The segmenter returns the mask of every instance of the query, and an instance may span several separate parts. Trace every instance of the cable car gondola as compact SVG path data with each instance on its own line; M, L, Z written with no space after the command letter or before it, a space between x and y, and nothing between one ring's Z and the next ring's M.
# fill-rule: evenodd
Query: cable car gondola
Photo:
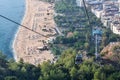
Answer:
M82 61L82 54L77 54L75 58L75 64L79 64L82 63L83 59Z

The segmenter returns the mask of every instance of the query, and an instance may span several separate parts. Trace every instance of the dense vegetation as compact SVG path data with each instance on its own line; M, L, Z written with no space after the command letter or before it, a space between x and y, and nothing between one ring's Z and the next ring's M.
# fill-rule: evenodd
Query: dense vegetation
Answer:
M58 55L64 51L64 49L70 48L70 47L78 51L83 50L81 51L85 51L88 55L93 55L95 53L95 49L94 47L95 43L94 39L92 35L92 31L96 26L102 28L103 33L102 37L101 44L99 44L99 52L107 45L111 42L113 42L120 41L120 36L112 33L113 32L109 29L106 29L106 27L104 27L100 20L101 19L98 19L93 13L92 14L90 10L88 10L88 14L90 19L90 25L87 18L88 17L86 17L84 8L79 8L81 7L76 6L76 1L74 0L58 0L55 5L55 9L56 15L54 18L57 25L62 31L62 32L64 35L65 36L61 35L63 36L58 36L54 42L55 43L51 45L53 52ZM58 49L59 47L59 51ZM56 47L58 48L55 48Z
M26 63L24 63L21 61L18 63L17 63L12 60L7 61L4 56L0 53L0 80L120 80L120 69L115 67L108 63L103 64L98 62L94 62L94 58L91 58L87 60L85 60L81 63L77 65L75 64L74 59L77 52L76 51L72 49L67 49L69 50L64 51L57 62L53 64L52 62L52 64L48 61L49 62L45 62L41 65L39 65L36 67L30 64Z

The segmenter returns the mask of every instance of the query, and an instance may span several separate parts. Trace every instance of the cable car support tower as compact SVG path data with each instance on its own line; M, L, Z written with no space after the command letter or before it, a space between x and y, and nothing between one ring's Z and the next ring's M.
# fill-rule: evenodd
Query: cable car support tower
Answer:
M102 38L102 29L98 27L93 28L92 25L90 30L92 35L91 36L95 43L95 54L96 60L99 56L100 57L98 52L99 46L101 42ZM88 13L85 2L85 0L81 0L83 1L83 5L84 7L85 13L88 19L89 25L91 25L91 23Z

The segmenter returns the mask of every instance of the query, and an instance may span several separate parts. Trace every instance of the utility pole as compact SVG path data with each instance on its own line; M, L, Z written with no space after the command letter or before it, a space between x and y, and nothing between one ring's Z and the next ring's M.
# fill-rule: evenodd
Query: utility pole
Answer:
M98 57L98 35L96 33L95 38L95 54L97 60Z

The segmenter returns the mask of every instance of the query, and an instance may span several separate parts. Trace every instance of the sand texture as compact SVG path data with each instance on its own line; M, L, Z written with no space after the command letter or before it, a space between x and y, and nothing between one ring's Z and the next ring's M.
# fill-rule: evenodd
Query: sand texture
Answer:
M24 62L26 62L36 65L42 63L44 61L50 60L51 61L53 60L54 56L49 49L49 47L46 47L48 48L44 50L43 48L46 46L47 46L48 41L49 41L53 38L54 38L57 33L56 31L55 24L53 16L54 16L54 4L52 4L45 2L37 0L26 0L26 9L24 17L22 23L25 27L20 26L20 27L17 34L15 38L14 45L13 45L15 53L15 57L16 61L18 61L22 58ZM25 28L26 27L28 28Z

